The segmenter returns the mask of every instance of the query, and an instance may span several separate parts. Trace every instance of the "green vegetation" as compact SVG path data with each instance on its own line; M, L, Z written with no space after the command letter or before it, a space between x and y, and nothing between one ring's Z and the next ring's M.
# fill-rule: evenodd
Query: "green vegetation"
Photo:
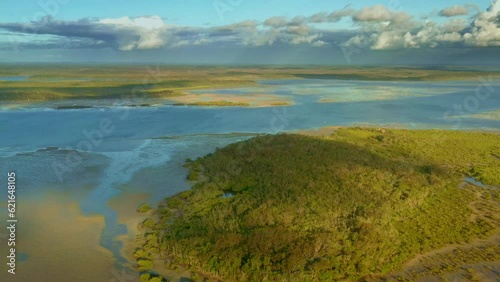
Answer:
M430 130L418 131L350 128L339 130L330 137L311 137L299 135L274 135L262 136L228 146L200 159L188 162L187 166L203 174L203 178L190 190L169 198L160 206L156 224L145 231L146 236L157 235L155 243L142 244L147 252L156 253L168 262L167 267L186 267L204 277L229 281L334 281L343 279L353 281L369 276L384 275L401 267L404 263L417 255L453 244L469 243L476 238L486 238L498 231L500 220L493 215L499 210L500 162L492 156L500 153L500 136L495 134ZM466 176L476 178L494 189L481 188L462 183ZM489 205L475 207L478 198L491 200ZM472 255L485 260L496 258L485 253ZM224 192L233 192L235 196L223 198Z
M137 212L141 213L145 213L151 210L151 206L147 203L143 203L137 208Z
M464 69L429 69L402 67L323 67L307 68L289 67L285 68L273 67L188 67L156 65L152 66L119 66L97 65L10 65L4 64L0 70L0 76L28 76L27 80L13 81L0 81L0 100L15 101L30 101L76 99L118 99L141 98L169 98L183 95L186 91L193 90L248 86L255 85L258 80L267 79L321 78L334 79L385 80L474 80L480 77L500 77L500 73L492 71L479 71Z
M201 167L199 162L197 161L192 161L191 159L187 159L184 166L185 167L190 169L190 171L187 177L187 180L190 181L196 181L199 179L201 171Z
M137 261L138 265L138 269L141 271L145 271L150 270L153 268L153 264L150 260L144 259L142 259Z
M461 275L470 280L474 277L475 271L467 266L475 265L484 267L488 265L483 262L494 262L500 260L500 238L495 238L497 239L486 243L474 245L470 247L457 247L445 252L435 254L431 256L422 258L415 268L415 266L405 270L403 273L397 273L396 275L392 275L391 278L406 281L414 281L425 277L434 276L442 277L449 273L460 272L466 272Z
M19 75L28 76L28 80L14 81L0 81L0 100L15 101L34 101L72 99L99 99L166 98L182 96L185 91L197 89L211 89L225 87L248 85L254 85L253 75L236 77L231 74L226 74L227 70L215 68L211 69L191 67L139 66L55 65L30 65L20 66L6 65L0 72L0 76L15 76Z

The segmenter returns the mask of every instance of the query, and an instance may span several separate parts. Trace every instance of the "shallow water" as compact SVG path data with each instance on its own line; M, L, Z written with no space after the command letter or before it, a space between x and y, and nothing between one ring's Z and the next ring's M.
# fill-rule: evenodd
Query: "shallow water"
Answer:
M116 237L128 232L126 226L119 223L117 212L107 202L124 192L133 193L145 193L151 195L149 202L155 204L165 197L190 188L185 179L187 172L182 166L185 159L204 155L228 144L252 137L230 133L237 132L260 133L275 133L290 130L316 128L324 126L381 125L409 128L475 129L500 130L500 121L466 116L500 109L500 82L492 82L485 86L478 82L379 82L324 80L272 80L260 82L261 86L240 88L194 91L198 93L235 94L260 93L292 97L296 105L285 107L251 108L233 107L193 107L168 105L157 100L145 101L84 101L99 108L53 110L60 102L46 102L15 107L4 102L0 104L0 174L15 170L18 177L18 193L20 198L41 191L61 191L74 193L84 215L104 215L105 224L101 234L100 244L112 252L117 264L122 265L127 263L120 253L123 244ZM131 103L148 103L158 105L154 107L123 107ZM29 253L22 256L24 260L30 261Z
M1 77L0 75L0 81L22 81L27 79L29 77L27 76L15 76Z

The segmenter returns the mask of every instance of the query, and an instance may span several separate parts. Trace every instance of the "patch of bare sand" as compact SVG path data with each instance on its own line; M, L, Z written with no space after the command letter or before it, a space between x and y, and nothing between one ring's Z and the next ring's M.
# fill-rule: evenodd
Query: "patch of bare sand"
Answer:
M119 224L123 224L127 226L127 234L121 235L117 239L123 242L122 256L126 258L130 263L132 267L136 264L133 256L133 253L136 247L136 237L139 233L138 224L144 220L148 216L145 214L141 214L137 212L137 207L142 203L146 202L150 195L147 193L136 193L124 192L109 200L108 204L113 210L117 211Z
M179 105L208 106L233 106L256 107L265 107L286 106L294 105L292 98L268 94L261 94L257 93L253 94L214 94L210 93L200 94L189 93L182 96L171 97L167 99Z
M16 275L7 274L5 263L0 274L0 281L43 281L60 282L73 281L77 282L98 281L109 281L114 278L112 273L114 260L112 253L99 244L100 236L105 225L103 216L95 216L89 217L83 216L78 203L67 195L60 193L44 193L40 195L20 198L18 208L17 255L27 254L27 259L18 263L16 269ZM5 244L1 244L1 254L6 254Z

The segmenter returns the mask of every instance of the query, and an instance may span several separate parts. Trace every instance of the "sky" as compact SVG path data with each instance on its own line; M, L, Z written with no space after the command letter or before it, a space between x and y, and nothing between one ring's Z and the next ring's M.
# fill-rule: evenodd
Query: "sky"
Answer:
M459 1L455 0L390 0L378 1L368 0L348 1L314 0L153 0L146 1L125 0L1 0L0 5L0 62L52 62L133 63L208 64L347 65L407 64L446 65L500 65L500 0Z

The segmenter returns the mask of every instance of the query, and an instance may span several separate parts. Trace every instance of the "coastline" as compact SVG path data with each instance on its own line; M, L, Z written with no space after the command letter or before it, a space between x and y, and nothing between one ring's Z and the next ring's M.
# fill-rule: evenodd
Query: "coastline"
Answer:
M42 73L36 68L27 65L14 67L8 72L0 72L0 76L22 75L23 79L0 81L0 101L12 103L26 101L32 102L39 101L63 101L69 99L102 99L161 98L169 98L180 99L190 91L195 90L229 88L235 88L243 86L255 86L262 80L313 79L333 79L343 81L405 81L409 82L454 81L472 81L477 77L491 77L496 80L500 78L500 73L496 71L482 71L467 69L432 69L400 67L357 68L353 67L343 68L338 67L332 68L318 67L310 68L236 67L214 68L199 68L164 66L159 67L153 72L141 66L88 66L84 73L76 66L66 66L64 70L47 66Z

